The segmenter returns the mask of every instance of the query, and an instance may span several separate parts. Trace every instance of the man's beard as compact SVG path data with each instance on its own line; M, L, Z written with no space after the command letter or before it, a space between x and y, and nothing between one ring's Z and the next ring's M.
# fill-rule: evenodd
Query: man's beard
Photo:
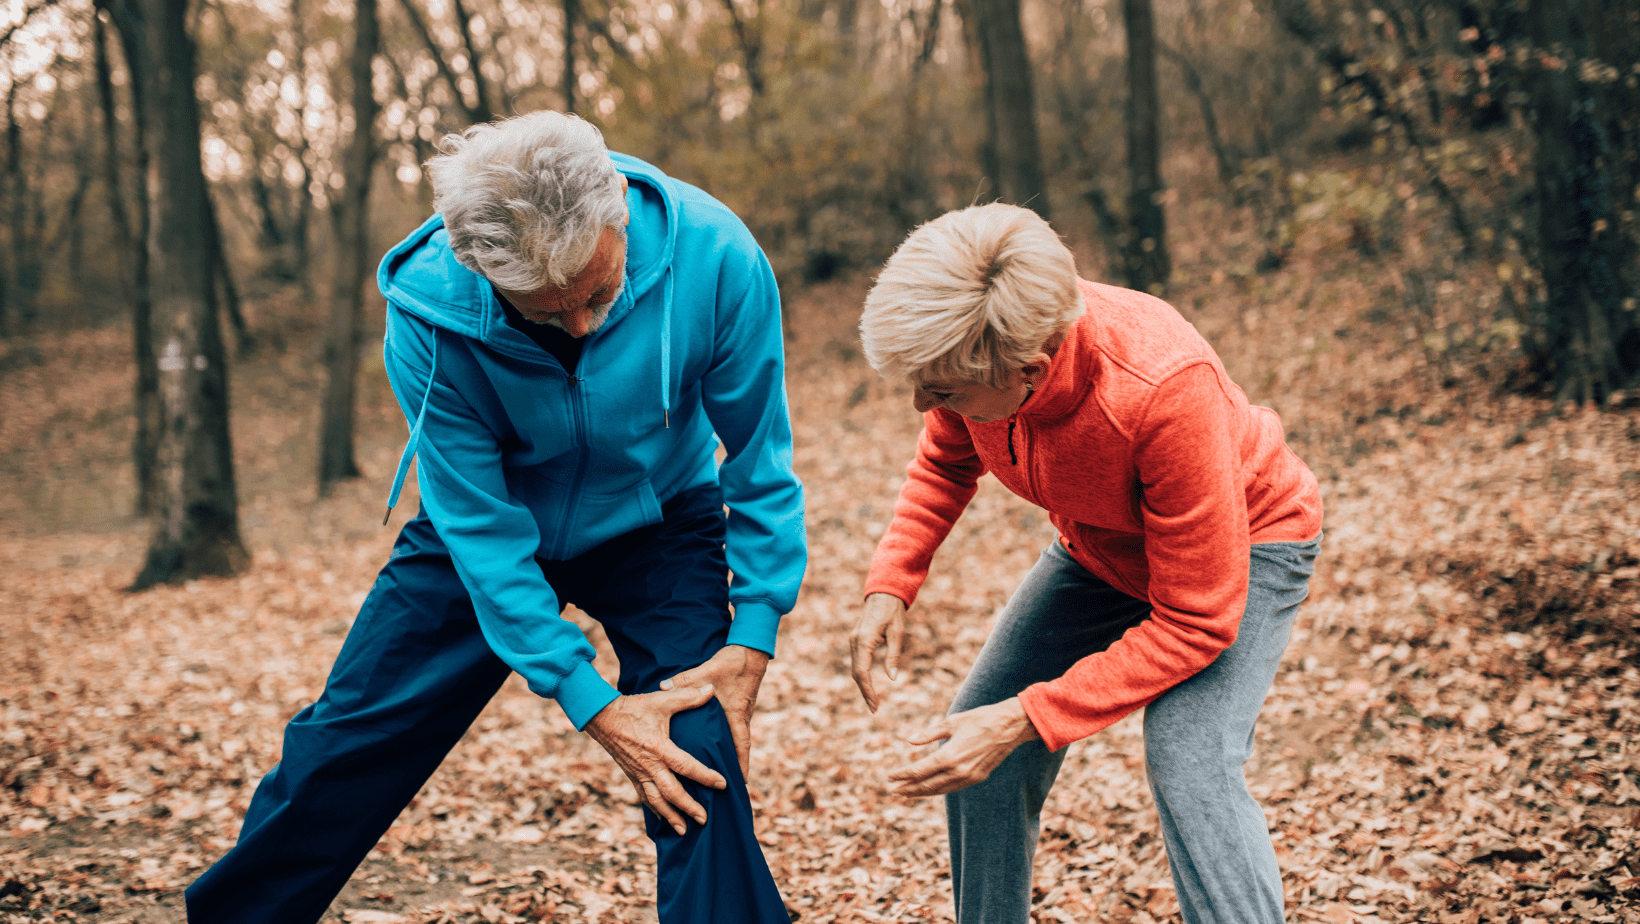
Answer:
M586 334L588 335L600 329L607 320L615 303L614 299L600 306L592 312L588 322ZM542 323L560 329L567 333L571 333L564 325L556 314L548 317L545 321L536 323Z
M617 288L610 300L597 308L592 312L588 322L587 335L599 330L607 321L610 313L624 291L624 280L622 286ZM546 320L538 321L519 312L519 316L531 323L551 326L575 336L564 325L557 314L549 315Z

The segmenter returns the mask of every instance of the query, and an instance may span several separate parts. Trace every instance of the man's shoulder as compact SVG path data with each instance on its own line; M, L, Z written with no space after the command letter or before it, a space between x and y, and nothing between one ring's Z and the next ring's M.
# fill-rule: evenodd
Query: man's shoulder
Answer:
M676 222L675 232L677 247L722 249L759 252L758 245L742 219L728 206L706 190L680 178L668 174L660 168L641 159L624 153L612 152L612 157L623 174L658 191L666 202L669 221Z

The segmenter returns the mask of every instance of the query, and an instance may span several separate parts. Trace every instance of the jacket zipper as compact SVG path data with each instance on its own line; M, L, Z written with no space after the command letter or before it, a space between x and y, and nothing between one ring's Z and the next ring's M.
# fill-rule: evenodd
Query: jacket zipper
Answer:
M1016 428L1018 429L1020 440L1028 454L1029 448L1029 441L1024 428L1018 426L1019 422L1016 416L1009 418L1008 445L1011 463L1016 466L1020 464L1018 452L1014 443ZM1034 503L1040 504L1039 495L1035 484L1034 471L1027 460L1025 474L1025 485L1030 494L1026 499Z
M569 536L577 530L576 522L589 454L586 438L584 390L579 387L583 380L580 376L566 373L572 428L572 436L577 447L577 463L569 494L568 508L554 546L553 557L556 561L564 559ZM583 351L582 363L586 358Z

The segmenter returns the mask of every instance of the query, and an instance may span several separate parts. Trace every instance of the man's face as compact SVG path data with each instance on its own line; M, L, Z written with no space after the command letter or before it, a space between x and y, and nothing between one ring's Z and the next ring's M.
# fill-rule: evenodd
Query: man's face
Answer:
M563 287L548 286L531 292L518 292L496 288L497 292L527 320L556 327L578 338L598 329L605 321L624 284L627 245L624 235L606 227L602 233L595 251L587 266Z

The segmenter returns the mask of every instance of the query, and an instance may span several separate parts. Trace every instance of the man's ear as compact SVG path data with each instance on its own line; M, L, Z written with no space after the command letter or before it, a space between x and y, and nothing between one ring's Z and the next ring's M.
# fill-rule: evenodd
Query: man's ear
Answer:
M629 186L627 178L624 174L618 174L622 195L624 197L628 190ZM630 207L628 207L626 217L622 220L623 227L629 225L630 219Z

